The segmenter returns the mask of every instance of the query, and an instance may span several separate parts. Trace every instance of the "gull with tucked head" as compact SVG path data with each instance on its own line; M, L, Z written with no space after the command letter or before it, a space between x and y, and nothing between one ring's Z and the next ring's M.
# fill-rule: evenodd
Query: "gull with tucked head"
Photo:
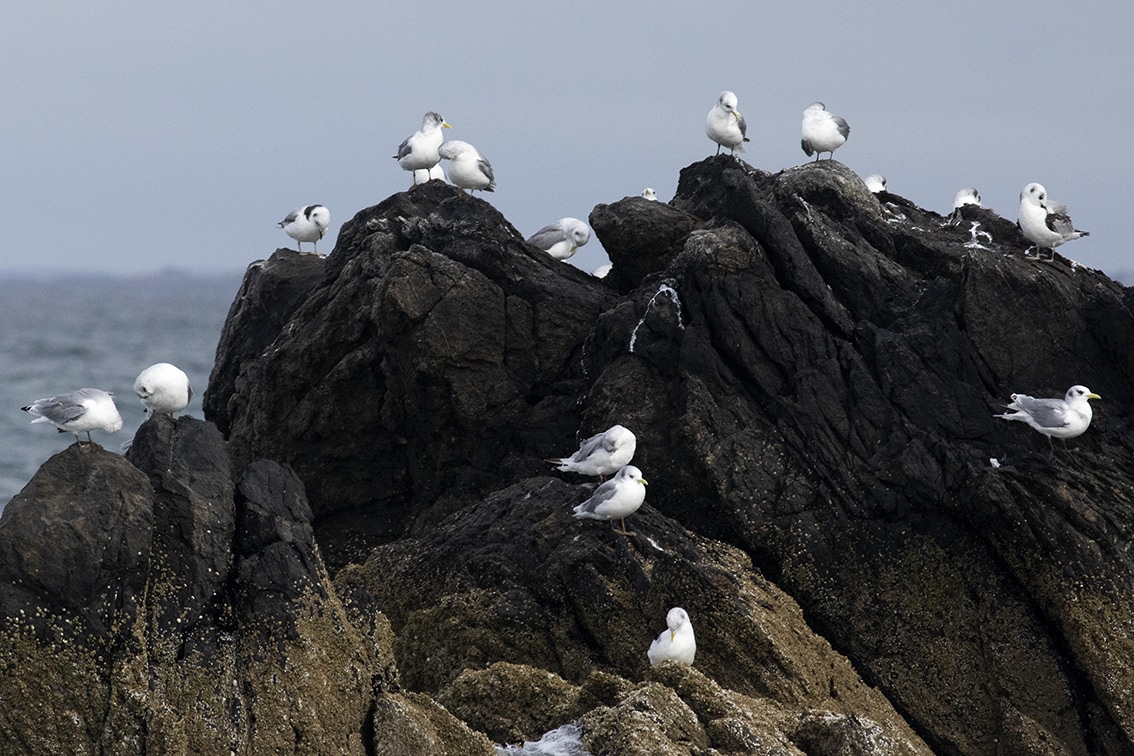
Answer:
M651 644L647 652L648 657L652 666L671 659L689 665L693 664L696 651L695 635L688 614L683 608L674 607L666 614L667 630L663 631Z
M568 217L559 220L540 229L527 239L527 242L546 252L554 258L560 260L565 260L574 255L578 248L587 244L591 235L591 229L586 223L578 219Z
M184 371L169 363L157 363L143 370L137 377L133 385L134 391L142 403L147 419L155 414L165 414L169 415L182 410L190 403L193 394L188 377Z
M605 431L587 438L580 445L578 451L566 458L551 458L544 461L558 466L558 470L603 478L614 473L624 466L630 463L636 450L636 437L633 432L621 425L615 425Z
M489 161L480 154L472 144L458 140L452 140L442 144L438 151L441 158L449 161L449 179L456 186L463 189L474 190L493 191L495 187L494 175Z
M718 145L716 154L720 154L721 147L727 147L734 155L736 151L745 152L744 143L751 141L746 137L747 125L745 119L737 110L737 96L732 92L727 90L720 93L717 104L707 114L705 130L708 137Z
M814 153L817 162L822 152L829 152L832 160L834 151L846 142L850 129L845 120L828 112L824 104L816 100L803 111L801 147L809 158Z

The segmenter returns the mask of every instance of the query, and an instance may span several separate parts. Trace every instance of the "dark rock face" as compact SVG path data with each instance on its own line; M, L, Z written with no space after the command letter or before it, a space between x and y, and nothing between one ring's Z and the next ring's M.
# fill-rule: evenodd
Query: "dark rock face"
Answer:
M0 607L10 620L0 639L0 699L32 702L0 716L0 740L25 750L213 752L490 753L486 737L538 740L543 729L574 719L590 752L1124 754L1134 751L1133 467L1130 462L1134 323L1129 290L1062 257L1039 263L1010 221L973 207L943 218L890 193L875 197L838 161L823 161L770 175L723 155L685 168L669 206L630 199L596 207L590 218L615 267L601 282L530 248L491 206L434 181L394 196L347 222L330 257L294 260L281 253L249 273L223 336L205 407L226 434L231 460L212 425L158 418L140 431L129 460L73 447L50 461L0 518ZM569 516L591 489L541 462L618 421L638 434L637 464L650 482L645 506L629 519L635 538ZM1103 395L1087 434L1054 448L1030 427L993 418L1012 392L1057 396L1078 382ZM688 609L699 639L696 666L648 666L645 651L675 604ZM53 549L82 561L82 574L46 562ZM60 710L79 714L48 728L35 726Z
M1059 256L1053 264L1036 262L1012 222L975 207L944 218L891 194L876 199L847 168L832 160L769 175L723 155L686 168L669 208L627 200L596 208L590 220L615 263L613 278L601 283L532 255L492 209L433 184L363 212L343 231L326 275L245 386L210 387L249 411L234 420L231 441L243 457L268 456L291 463L307 486L328 554L353 531L453 535L452 512L468 512L476 497L536 474L539 458L570 449L577 438L620 421L639 435L637 463L651 482L647 503L693 532L737 546L801 605L807 617L940 753L985 753L1004 746L1034 753L1042 741L1072 753L1125 753L1134 737L1127 693L1134 683L1128 635L1132 482L1128 420L1134 327L1126 289ZM513 649L487 629L481 657L452 656L454 668L407 663L400 672L415 687L438 691L458 668L502 660L558 670L571 683L597 662L623 672L631 662L535 639ZM1055 452L1031 429L991 417L1014 391L1058 396L1078 382L1104 395L1089 433ZM380 592L400 640L413 611L433 611L438 621L464 618L457 588L426 591L421 605ZM493 612L473 612L498 630L501 617L539 617L549 577L524 572L538 598L489 590ZM462 571L467 556L451 552L436 561L433 586Z

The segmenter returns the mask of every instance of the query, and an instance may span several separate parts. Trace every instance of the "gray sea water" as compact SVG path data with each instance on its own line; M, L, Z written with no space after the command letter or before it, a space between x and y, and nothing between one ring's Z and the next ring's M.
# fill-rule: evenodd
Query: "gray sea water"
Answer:
M131 387L139 371L156 362L171 362L187 372L195 395L186 413L201 418L201 401L211 370L222 325L241 282L241 275L202 277L170 273L141 278L57 277L0 278L0 507L27 483L41 464L76 440L73 434L59 433L50 424L29 424L33 418L19 409L35 400L88 386L112 392L124 423L119 433L92 432L94 441L111 451L119 451L144 421L143 410Z

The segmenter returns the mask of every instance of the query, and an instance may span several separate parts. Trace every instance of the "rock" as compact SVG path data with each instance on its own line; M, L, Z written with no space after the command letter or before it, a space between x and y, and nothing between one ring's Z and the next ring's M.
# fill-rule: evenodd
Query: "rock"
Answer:
M607 252L613 267L605 280L622 293L630 292L647 274L663 271L684 245L685 239L701 223L695 217L668 205L638 197L627 197L611 205L599 204L592 210L588 220Z

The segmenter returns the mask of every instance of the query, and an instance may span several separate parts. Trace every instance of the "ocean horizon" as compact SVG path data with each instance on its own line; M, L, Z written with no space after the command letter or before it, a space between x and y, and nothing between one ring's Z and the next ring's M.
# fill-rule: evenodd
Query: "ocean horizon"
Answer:
M184 413L203 418L201 401L214 363L216 347L226 316L242 282L243 273L194 274L174 269L131 276L98 273L76 274L51 271L0 273L0 403L7 431L0 436L0 506L4 505L29 482L42 463L76 441L73 434L59 433L51 424L37 423L20 408L37 400L88 386L111 391L124 422L118 433L92 432L93 441L109 451L120 452L144 420L143 409L132 388L135 377L145 368L157 362L173 362L189 375L194 397Z

